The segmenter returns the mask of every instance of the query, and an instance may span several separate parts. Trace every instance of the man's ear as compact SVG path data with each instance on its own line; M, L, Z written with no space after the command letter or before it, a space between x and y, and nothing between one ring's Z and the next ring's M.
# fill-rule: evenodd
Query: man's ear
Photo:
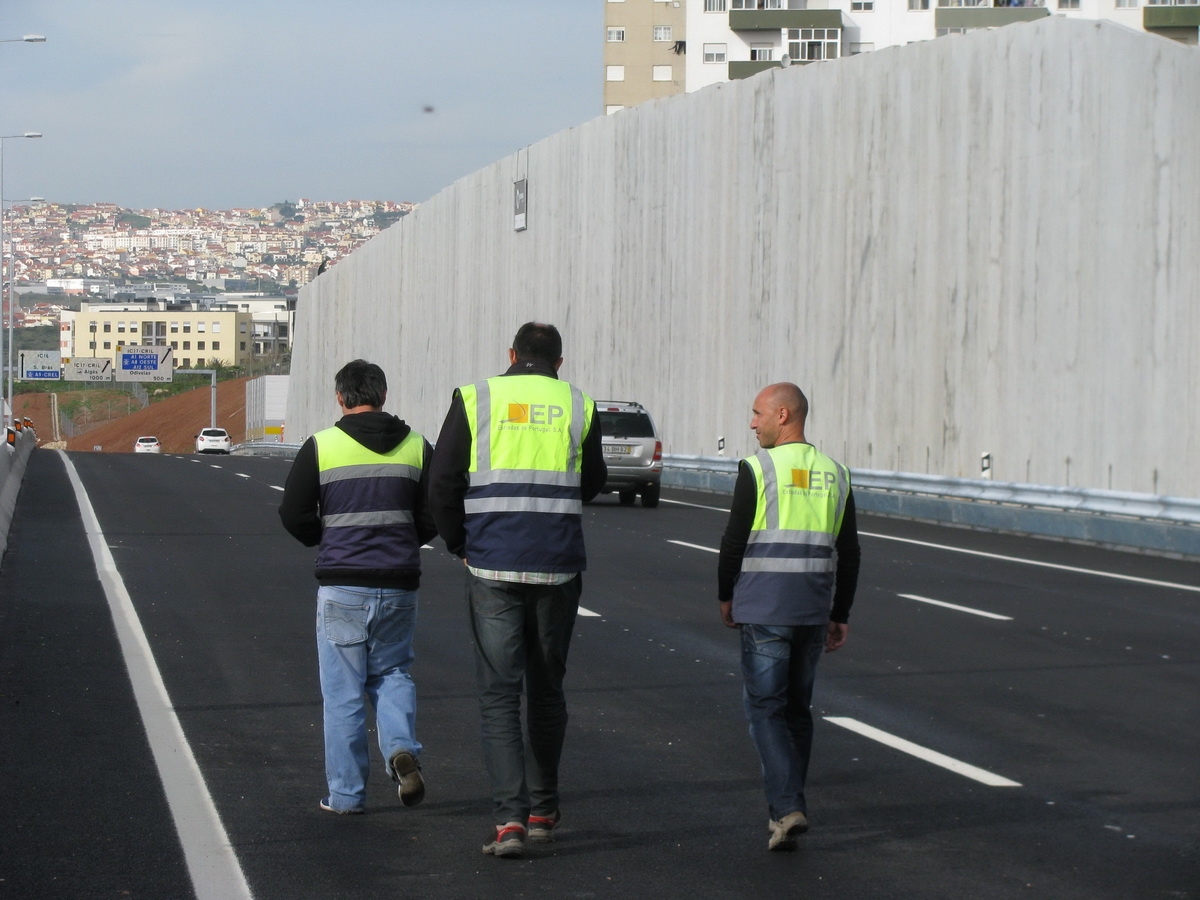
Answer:
M514 365L517 361L517 357L515 349L509 347L508 353L510 365Z
M554 370L557 372L560 368L563 362L563 358L559 357L554 364Z

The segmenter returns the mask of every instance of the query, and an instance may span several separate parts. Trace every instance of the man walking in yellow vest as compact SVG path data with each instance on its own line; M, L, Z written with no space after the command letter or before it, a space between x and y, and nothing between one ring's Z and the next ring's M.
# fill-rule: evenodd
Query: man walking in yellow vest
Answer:
M484 761L492 786L494 823L483 845L483 852L498 857L522 857L526 841L550 841L559 818L558 770L568 717L563 686L570 639L577 614L586 559L582 527L582 503L598 494L606 478L598 419L592 398L556 376L562 361L562 340L555 326L530 322L520 328L509 351L510 368L501 376L457 389L439 436L431 465L430 503L438 529L449 551L465 561L471 629L475 650ZM522 686L526 696L526 745L521 726Z
M794 850L797 836L808 828L805 786L813 736L811 701L817 665L822 651L833 652L845 643L861 559L849 470L806 442L804 429L809 402L796 384L780 383L765 387L755 398L751 424L762 450L740 463L730 515L721 545L718 569L718 596L723 624L741 630L741 664L744 682L744 705L751 737L759 754L769 812L769 850Z
M426 793L419 760L422 747L415 737L416 693L410 673L420 574L420 546L437 534L425 500L431 445L397 416L382 412L387 392L387 380L379 365L355 359L335 375L336 398L343 415L333 427L316 433L302 445L289 472L279 512L284 527L305 546L318 546L315 574L319 583L316 628L320 680L323 696L327 794L319 806L338 815L364 813L369 762L365 696L374 704L379 746L404 806L416 806Z

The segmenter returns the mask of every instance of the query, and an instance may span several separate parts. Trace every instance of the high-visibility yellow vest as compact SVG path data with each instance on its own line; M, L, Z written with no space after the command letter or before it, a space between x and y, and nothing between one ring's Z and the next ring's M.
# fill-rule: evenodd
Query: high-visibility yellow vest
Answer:
M425 439L413 430L392 450L382 454L374 452L337 427L315 433L319 476L322 534L317 557L317 570L368 570L379 573L420 568L420 546L415 529L413 512L423 468Z
M587 567L582 531L581 453L594 413L594 402L578 388L546 375L504 375L459 388L473 442L464 503L467 559L474 568L516 572L581 572Z
M806 443L790 443L763 450L744 461L754 476L757 488L756 512L734 592L733 615L736 621L751 624L791 626L825 624L829 618L836 565L834 550L850 489L850 470Z

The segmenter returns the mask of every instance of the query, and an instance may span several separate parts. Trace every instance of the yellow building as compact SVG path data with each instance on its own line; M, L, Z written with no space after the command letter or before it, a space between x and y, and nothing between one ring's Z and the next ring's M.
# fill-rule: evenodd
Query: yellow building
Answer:
M682 93L685 86L685 46L686 0L605 0L604 83L603 100L606 113L610 114L645 101Z
M139 346L172 347L175 368L211 368L215 359L225 366L243 367L253 356L253 313L222 309L150 310L143 308L105 308L98 304L85 304L79 312L64 310L60 320L60 351L63 359L92 357L112 359L115 365L119 348Z

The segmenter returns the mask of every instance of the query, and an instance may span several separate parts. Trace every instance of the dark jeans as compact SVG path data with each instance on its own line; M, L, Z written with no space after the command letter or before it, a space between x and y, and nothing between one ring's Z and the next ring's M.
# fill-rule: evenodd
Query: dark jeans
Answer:
M569 645L578 609L582 580L580 575L564 585L532 585L481 579L467 572L467 591L472 635L474 639L484 762L491 782L495 823L502 825L513 821L524 824L530 814L550 816L558 809L558 770L568 717L563 686ZM526 738L521 730L522 689L526 695Z
M751 736L760 757L765 791L771 818L777 820L794 811L807 812L804 790L812 745L813 723L810 709L816 670L823 648L827 626L770 626L742 624L741 629L742 648L741 664L744 681L744 705Z

